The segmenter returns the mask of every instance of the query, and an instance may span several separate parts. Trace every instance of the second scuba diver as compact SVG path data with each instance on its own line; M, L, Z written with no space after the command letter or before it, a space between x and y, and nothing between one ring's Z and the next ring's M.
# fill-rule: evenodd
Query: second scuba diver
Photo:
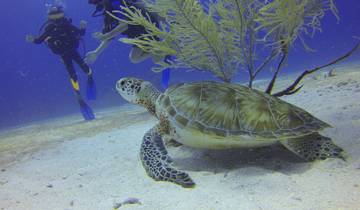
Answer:
M133 6L139 9L144 12L146 12L143 5L139 3L134 0L89 0L89 4L92 4L96 6L96 10L92 14L93 17L102 16L104 17L104 26L102 32L97 32L92 35L101 42L98 48L88 53L87 54L85 59L87 63L92 63L96 60L100 53L107 48L111 40L117 36L121 34L126 36L129 38L134 38L143 34L147 33L144 27L139 25L127 25L129 24L118 22L120 21L110 16L112 15L121 19L127 18L123 15L113 11L118 11L121 9L120 6L124 6L124 1L128 7ZM150 54L143 51L139 48L134 45L129 55L129 57L132 63L139 63L151 56ZM153 22L158 25L159 21L158 19L159 17L152 13L148 13L152 21ZM111 12L111 15L107 14Z
M121 34L126 36L129 38L135 38L142 35L147 33L145 27L138 25L128 25L119 21L111 16L112 15L121 19L128 19L120 13L113 11L119 11L124 4L129 7L133 6L141 11L143 15L147 15L156 26L159 27L159 23L162 19L159 15L147 11L144 4L139 0L88 0L89 4L92 4L96 6L96 10L92 14L93 17L102 16L104 17L104 26L102 32L97 32L92 35L101 42L97 49L94 50L87 53L85 60L88 63L93 63L97 58L108 46L111 40L117 36ZM134 45L129 55L129 57L132 63L139 63L150 57L152 55L142 50ZM170 70L168 68L162 72L162 87L167 88L169 81L170 74ZM168 62L171 60L170 56L162 57L157 56L153 56L153 60L156 64L161 61ZM110 13L111 15L107 14Z
M64 63L70 77L72 86L76 94L80 107L80 109L85 120L89 120L96 119L91 109L82 98L80 94L80 88L78 78L74 68L73 61L77 63L83 71L83 72L87 74L88 79L87 86L87 98L90 100L96 100L96 90L91 69L89 67L84 61L77 50L79 46L80 40L85 33L87 23L81 20L79 28L73 25L71 19L66 18L62 7L51 7L48 12L48 21L44 25L45 28L43 33L39 36L35 38L33 35L26 35L26 40L31 43L40 44L45 42L54 54L59 55Z

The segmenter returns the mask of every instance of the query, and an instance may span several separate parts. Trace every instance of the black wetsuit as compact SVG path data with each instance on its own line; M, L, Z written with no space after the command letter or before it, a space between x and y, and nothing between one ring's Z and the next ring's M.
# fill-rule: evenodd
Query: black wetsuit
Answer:
M123 7L123 0L104 0L105 2L104 7L103 5L104 14L103 12L104 20L104 27L102 33L107 33L111 31L118 26L119 23L120 22L106 13L109 12L113 15L122 19L126 19L128 18L120 13L116 13L112 12L117 10L117 11L121 9L119 5L119 3L115 4L112 2L119 2ZM127 36L129 38L135 38L139 36L147 33L146 29L143 26L139 25L128 25L128 29L120 34ZM136 0L125 0L125 1L128 7L133 6L139 9L141 9L141 11L144 16L149 15L150 18L152 22L159 26L159 16L153 13L151 13L147 11L143 8L138 7L136 3Z
M60 55L71 78L74 82L78 80L76 72L74 68L73 61L77 63L85 73L89 75L91 73L88 65L84 61L80 55L77 50L79 46L80 39L85 33L85 29L79 29L70 22L72 21L65 18L54 21L50 21L46 26L44 31L39 37L34 40L34 43L39 44L45 41L54 54Z

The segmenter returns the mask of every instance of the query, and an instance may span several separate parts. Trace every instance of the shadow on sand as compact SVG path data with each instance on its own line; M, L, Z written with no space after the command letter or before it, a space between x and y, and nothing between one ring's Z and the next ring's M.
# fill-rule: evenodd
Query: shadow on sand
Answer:
M243 169L250 169L245 172L249 175L263 175L263 174L276 172L288 175L293 174L300 174L310 169L313 163L304 161L280 145L274 145L274 146L251 149L214 150L203 150L190 148L183 146L176 148L169 148L170 155L173 157L175 166L179 169L187 171L203 171L210 172L215 174L220 173L224 173L226 174L234 170ZM253 170L254 168L262 169L264 170Z

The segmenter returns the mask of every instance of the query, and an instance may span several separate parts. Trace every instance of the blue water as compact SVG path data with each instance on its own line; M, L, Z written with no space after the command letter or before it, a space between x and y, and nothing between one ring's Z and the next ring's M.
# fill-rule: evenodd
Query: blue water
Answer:
M58 56L52 54L46 46L30 44L25 42L25 35L31 33L36 35L40 27L46 19L46 1L36 0L29 1L25 0L13 0L9 1L3 1L0 10L0 24L2 28L0 32L0 59L1 63L0 74L0 129L16 126L43 119L49 119L69 114L80 113L79 108L72 91L67 73ZM323 32L318 34L312 39L306 41L316 52L310 53L304 51L300 44L296 44L289 58L285 71L289 73L306 69L325 63L332 58L341 55L352 47L355 42L352 36L360 36L360 5L357 0L350 0L342 1L336 1L340 14L341 19L338 23L333 15L327 14L323 21ZM111 45L99 58L95 64L91 66L94 72L98 91L97 101L89 103L95 112L103 108L122 105L126 102L114 91L114 83L123 76L137 76L151 81L161 87L161 75L149 71L152 64L151 59L139 64L132 64L127 57L131 47L114 40ZM82 19L88 21L88 29L85 37L86 49L91 50L97 47L97 42L91 37L92 33L102 29L102 18L92 18L91 14L94 8L85 1L69 1L64 1L66 5L66 14L73 19L73 23L77 24ZM172 71L171 82L206 79L214 79L211 75L197 72L187 73L180 71ZM85 93L85 78L82 72L78 71L83 92ZM360 56L356 56L347 61L356 61ZM79 52L84 53L81 47ZM246 76L240 74L239 77Z

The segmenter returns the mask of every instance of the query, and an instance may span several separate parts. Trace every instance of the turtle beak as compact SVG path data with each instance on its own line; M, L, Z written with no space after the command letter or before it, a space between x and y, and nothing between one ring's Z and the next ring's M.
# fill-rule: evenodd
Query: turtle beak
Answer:
M121 78L123 79L118 80L116 84L116 89L119 93L123 90L125 83L125 78Z
M126 85L126 78L121 78L123 79L118 80L116 84L116 89L119 94L120 94L123 98L125 94L126 96L126 87L125 89Z

